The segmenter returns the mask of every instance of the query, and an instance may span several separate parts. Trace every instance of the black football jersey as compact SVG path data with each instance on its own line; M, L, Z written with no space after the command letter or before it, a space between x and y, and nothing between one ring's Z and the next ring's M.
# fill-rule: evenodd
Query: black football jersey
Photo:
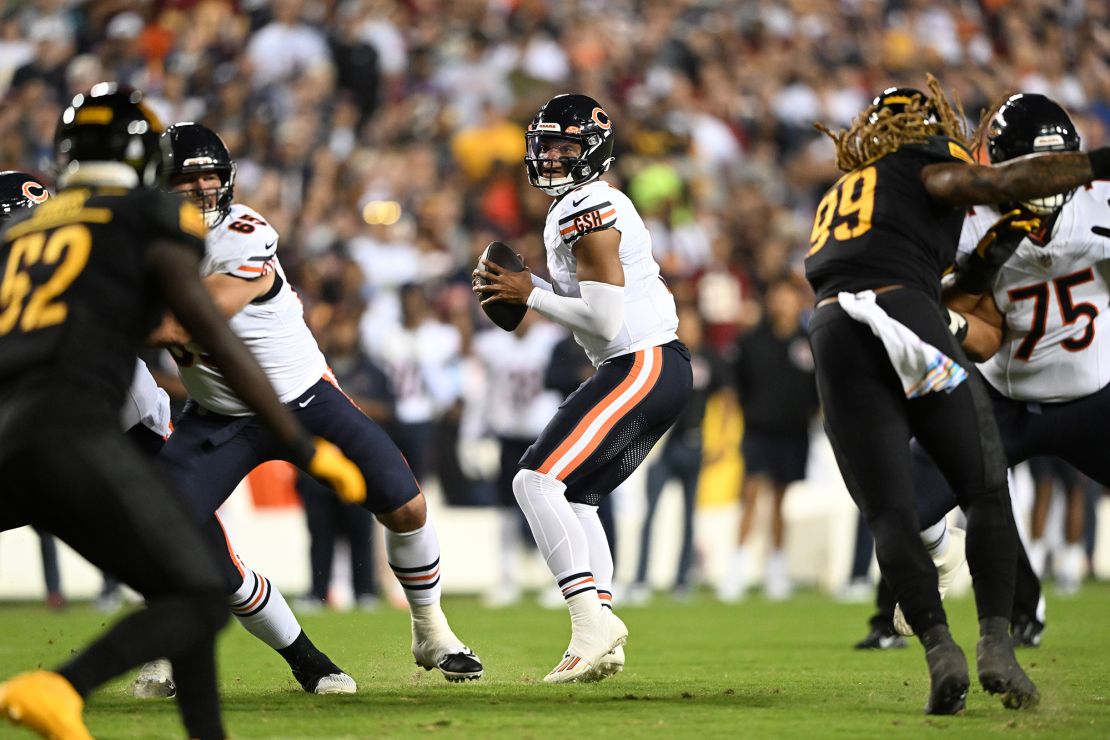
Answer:
M845 174L823 197L817 209L805 263L807 277L820 300L843 291L856 291L896 284L919 288L939 298L941 274L953 264L966 209L934 203L921 181L921 171L927 164L957 160L969 163L974 161L962 144L943 137L930 137L925 144L904 146L866 166Z
M165 306L147 265L145 250L159 238L169 238L196 250L198 258L203 257L205 229L200 210L179 196L149 189L75 188L66 189L10 225L0 235L0 387L0 391L33 382L39 385L60 379L119 409L134 372L135 356L147 335L160 321Z

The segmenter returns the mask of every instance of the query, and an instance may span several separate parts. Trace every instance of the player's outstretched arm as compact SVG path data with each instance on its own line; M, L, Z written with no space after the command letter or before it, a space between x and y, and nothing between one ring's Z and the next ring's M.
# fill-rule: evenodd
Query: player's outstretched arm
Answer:
M1012 201L1023 201L1069 191L1095 180L1110 178L1110 147L1103 147L1088 153L1076 152L1064 152L1033 154L996 165L970 165L958 162L946 162L926 165L921 172L922 181L930 196L936 201L954 206L1002 203Z
M328 481L344 500L359 502L365 499L365 482L357 468L329 443L311 438L289 410L279 400L264 373L245 346L234 334L217 308L199 275L199 256L187 246L162 238L147 249L148 265L155 276L169 307L187 331L203 346L219 367L227 383L289 449L295 464Z

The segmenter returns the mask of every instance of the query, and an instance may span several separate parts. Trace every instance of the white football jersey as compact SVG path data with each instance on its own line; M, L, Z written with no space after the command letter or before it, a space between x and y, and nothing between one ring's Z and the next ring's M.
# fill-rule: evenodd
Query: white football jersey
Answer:
M248 348L265 373L282 403L292 401L322 378L327 369L327 363L304 320L302 303L288 283L276 254L278 234L259 214L244 205L233 204L226 218L210 230L206 239L206 253L201 266L202 277L220 273L250 280L276 271L275 289L246 306L229 320L230 327ZM219 414L241 416L253 413L226 384L219 370L208 362L202 348L190 342L184 359L176 352L182 380L192 398L203 407Z
M429 319L412 329L399 324L386 331L371 348L371 356L385 371L389 378L395 398L395 412L397 420L406 424L428 423L457 400L461 392L460 357L462 339L455 326Z
M569 192L553 204L548 213L544 233L548 267L556 295L581 297L573 248L582 236L593 231L614 228L621 233L619 255L624 273L624 324L615 338L607 343L595 336L574 334L575 341L582 346L595 367L612 357L667 343L675 339L678 320L673 297L660 275L660 269L653 256L651 237L633 204L622 192L602 181L595 181Z
M163 437L167 437L171 430L171 412L168 394L158 386L143 360L136 359L134 376L120 415L121 427L125 432L140 423L148 429Z
M560 393L544 388L545 372L551 361L553 349L566 336L563 328L546 320L534 322L522 337L514 333L492 328L480 333L474 338L473 351L484 369L485 389L480 399L483 429L498 437L516 439L535 439L556 413L562 400Z
M999 272L992 287L993 298L1005 318L1003 343L997 354L979 367L987 381L1001 393L1017 400L1052 402L1070 401L1098 391L1110 382L1110 283L1110 182L1099 181L1078 190L1057 216L1050 238L1042 245L1027 237ZM961 254L970 253L1000 214L992 208L978 207L965 220L959 246Z

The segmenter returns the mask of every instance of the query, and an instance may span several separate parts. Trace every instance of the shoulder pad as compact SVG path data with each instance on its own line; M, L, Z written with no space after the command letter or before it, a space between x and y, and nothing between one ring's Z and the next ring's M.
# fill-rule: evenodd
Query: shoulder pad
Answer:
M946 137L932 136L923 144L915 144L910 147L914 150L925 154L939 161L960 161L970 164L976 164L975 159L969 150L962 144Z
M559 233L565 242L572 244L586 234L613 227L616 223L616 209L610 197L611 188L603 183L592 183L570 192L559 202L557 212Z
M272 262L276 256L278 237L276 230L259 214L246 206L235 204L222 222L212 229L209 239L209 255L213 262L213 272L225 273L246 279L258 278L273 269Z

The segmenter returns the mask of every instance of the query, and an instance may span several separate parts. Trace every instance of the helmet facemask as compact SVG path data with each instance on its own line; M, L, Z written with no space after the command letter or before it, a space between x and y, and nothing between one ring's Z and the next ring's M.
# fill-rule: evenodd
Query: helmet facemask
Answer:
M590 163L597 159L595 155L603 144L603 137L597 134L578 135L540 131L531 131L526 134L526 155L525 160L530 183L551 196L558 196L572 189L595 179L605 172L613 158L609 157L597 168ZM557 142L573 142L579 144L580 153L576 156L562 156L555 158L546 155L546 148ZM555 177L550 172L551 164L561 163L563 175Z
M233 197L235 170L234 162L229 166L222 166L211 163L186 160L185 165L172 176L169 184L171 189L182 193L201 210L206 226L210 229L219 224L228 215ZM195 174L216 174L221 182L219 186L202 188L198 180L193 180L187 190L179 187L181 181Z
M1081 139L1070 116L1059 104L1043 95L1032 93L1018 93L1007 97L986 120L985 141L991 163L996 164L1035 153L1079 151ZM1045 217L1054 215L1072 198L1076 189L1068 192L1022 201L1018 205L1037 215Z

